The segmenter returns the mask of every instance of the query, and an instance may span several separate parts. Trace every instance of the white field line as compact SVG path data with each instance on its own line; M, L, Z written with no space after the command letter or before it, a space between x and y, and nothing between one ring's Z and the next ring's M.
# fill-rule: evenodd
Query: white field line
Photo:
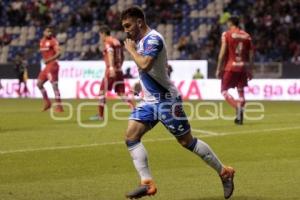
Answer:
M212 135L210 136L214 135L215 135L215 136L220 134L221 133L206 130L198 129L193 129L192 127L191 131L192 129L192 133L201 133L205 135Z
M253 130L237 131L227 132L221 133L223 132L218 133L218 136L233 135L241 134L254 133L268 132L277 131L278 131L295 130L300 129L300 126L297 126L293 127L289 127L277 128L261 129L257 130Z
M283 113L279 113L265 114L265 117L270 117L285 116L300 116L300 113L289 113L285 112Z
M0 155L10 154L19 153L23 153L41 151L60 150L71 149L86 148L99 146L118 145L124 144L125 146L125 141L119 141L115 142L97 143L94 144L76 145L63 146L49 147L38 148L26 149L12 150L4 151L0 151ZM219 136L234 135L250 133L260 133L276 131L295 130L300 129L300 126L296 126L294 127L274 128L267 129L253 130L237 131L220 133L208 131L200 130L198 130L198 133L207 134L205 135L193 134L199 137L212 137ZM146 143L164 141L169 141L176 140L172 137L167 138L151 139L146 139L142 141Z

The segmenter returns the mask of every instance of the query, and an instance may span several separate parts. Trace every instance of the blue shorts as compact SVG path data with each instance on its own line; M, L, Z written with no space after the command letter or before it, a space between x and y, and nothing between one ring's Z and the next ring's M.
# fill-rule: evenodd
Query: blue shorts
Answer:
M129 118L129 119L139 121L150 126L151 128L155 126L159 121L176 137L184 135L190 131L190 125L188 121L185 113L182 106L182 101L180 97L175 99L162 101L158 103L149 104L145 103L138 106L133 110Z

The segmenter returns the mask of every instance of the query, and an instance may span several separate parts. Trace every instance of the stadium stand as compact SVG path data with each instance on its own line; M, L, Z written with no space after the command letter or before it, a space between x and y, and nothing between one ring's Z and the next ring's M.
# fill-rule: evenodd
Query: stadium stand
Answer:
M38 51L38 42L42 35L43 26L50 24L56 26L57 36L63 50L62 60L72 60L87 59L87 55L92 55L91 51L99 48L99 40L98 31L101 24L106 23L116 31L112 33L121 39L125 38L118 20L120 11L124 8L133 4L139 5L145 9L150 24L165 36L167 47L170 53L169 59L200 59L215 60L218 52L220 35L224 27L224 21L232 14L239 14L242 18L242 25L248 32L252 33L256 50L256 60L261 62L270 61L291 61L300 62L299 28L300 24L300 3L295 0L288 0L284 1L254 0L239 1L239 3L232 4L230 0L108 0L93 0L89 1L81 0L2 0L0 4L0 37L1 41L0 58L0 63L7 63L20 51L25 52L29 63L36 64L40 62L40 55ZM93 55L90 59L99 59L102 57ZM270 12L279 13L274 15Z

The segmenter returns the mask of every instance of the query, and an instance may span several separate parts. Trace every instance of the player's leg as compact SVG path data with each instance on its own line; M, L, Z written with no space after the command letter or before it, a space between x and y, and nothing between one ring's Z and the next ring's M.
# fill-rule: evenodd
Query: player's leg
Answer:
M54 111L57 112L63 112L63 106L61 104L61 97L58 84L59 79L58 75L59 71L59 66L57 65L53 65L48 69L50 69L48 75L47 73L48 79L51 83L53 91L54 91L56 106Z
M61 104L61 100L60 93L58 85L58 81L57 80L52 82L51 81L52 86L55 96L56 107L55 108L55 112L63 112L64 110L63 111L63 106Z
M135 105L134 101L125 94L125 86L123 81L116 81L114 84L114 89L115 91L123 102L127 103L131 110L133 110L135 106Z
M24 87L23 93L25 94L25 97L28 97L29 91L27 85L27 80L25 80L23 81Z
M130 119L128 123L128 127L125 136L126 144L132 158L135 167L140 177L141 183L140 181L140 186L135 189L127 194L126 195L127 198L134 199L149 195L153 195L158 191L155 185L149 168L147 151L141 141L142 136L156 124L157 120L154 119L153 110L150 106L144 106L136 109L132 112Z
M175 102L171 106L167 104L163 105L160 109L160 120L164 125L176 138L179 143L184 147L197 155L216 171L221 178L223 182L224 177L230 174L230 178L223 183L224 188L224 194L225 198L229 198L231 196L233 189L233 178L234 170L230 167L224 166L213 151L208 144L201 140L193 137L191 133L190 126L185 113L182 107L181 99L180 98ZM226 186L225 188L224 183Z
M131 110L133 110L135 106L135 104L133 100L126 95L125 94L125 86L124 82L123 73L121 72L117 72L114 83L113 87L115 91L121 99L123 102L127 103Z
M237 104L236 112L236 116L235 123L239 125L242 125L243 123L243 116L245 101L244 92L244 88L242 87L238 87L237 89L239 97L239 100Z
M234 99L234 97L227 91L231 88L232 88L236 87L237 83L236 74L235 72L227 71L223 74L221 82L221 92L224 98L228 104L232 106L232 107L236 109L237 107L238 101Z
M106 102L106 93L109 88L111 88L110 83L111 85L109 78L103 78L101 82L99 94L98 105L98 112L97 114L90 117L89 120L94 121L99 120L103 120L104 118L104 114Z
M27 81L27 74L26 76L24 71L23 73L20 74L19 81L19 93L21 96L23 93L26 98L28 94ZM22 82L24 86L23 89L24 90L21 90L22 86Z
M20 79L19 78L18 86L18 90L17 88L16 92L20 98L22 95L21 89L22 83Z
M244 87L248 86L248 80L247 73L245 72L241 72L240 75L239 80L237 85L237 89L239 98L238 105L236 111L236 116L235 123L239 125L242 125L243 123L243 117L245 102L246 104L244 92Z
M27 86L28 74L27 70L25 70L22 76L22 81L24 85L23 94L24 92L25 96L26 98L29 92Z
M233 180L235 171L232 167L223 165L222 163L217 156L213 151L208 144L201 140L192 136L193 135L189 132L183 136L177 137L177 140L181 145L197 155L210 166L217 172L221 179L223 186L224 192L224 196L227 200L232 194L234 189L234 184Z
M43 99L44 103L44 107L42 111L46 111L47 110L51 107L51 103L48 97L47 91L46 91L44 87L44 83L48 80L47 78L47 74L45 73L48 73L44 70L41 72L40 73L38 77L37 86L41 92Z
M21 90L23 78L23 73L19 73L18 76L18 90L17 88L16 92L20 98L21 95L22 97L22 91Z
M118 95L123 102L127 103L130 109L133 110L135 106L135 104L133 100L124 93L121 92L121 94L119 91Z
M175 102L165 103L160 107L159 116L160 120L167 129L176 137L178 142L184 147L192 151L201 157L205 162L216 170L220 174L222 170L222 164L207 144L200 140L192 137L190 125L188 121L185 113L183 109L181 99L179 99Z
M228 89L238 87L239 96L243 94L239 92L239 86L241 82L241 73L239 72L225 72L222 78L221 92L224 97L226 101L230 105L236 110L236 119L234 120L235 124L242 125L243 123L243 112L242 105L243 101L241 101L241 97L238 98L240 99L234 99L234 98L228 91Z

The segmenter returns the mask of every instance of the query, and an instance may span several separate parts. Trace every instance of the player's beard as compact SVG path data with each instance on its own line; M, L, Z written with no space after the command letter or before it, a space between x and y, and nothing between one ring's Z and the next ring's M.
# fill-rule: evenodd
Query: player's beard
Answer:
M136 42L137 41L140 39L139 35L140 37L140 33L139 32L135 32L134 34L127 33L127 38L128 38Z
M137 38L133 35L129 33L127 33L127 38L128 38L135 41L136 39Z

